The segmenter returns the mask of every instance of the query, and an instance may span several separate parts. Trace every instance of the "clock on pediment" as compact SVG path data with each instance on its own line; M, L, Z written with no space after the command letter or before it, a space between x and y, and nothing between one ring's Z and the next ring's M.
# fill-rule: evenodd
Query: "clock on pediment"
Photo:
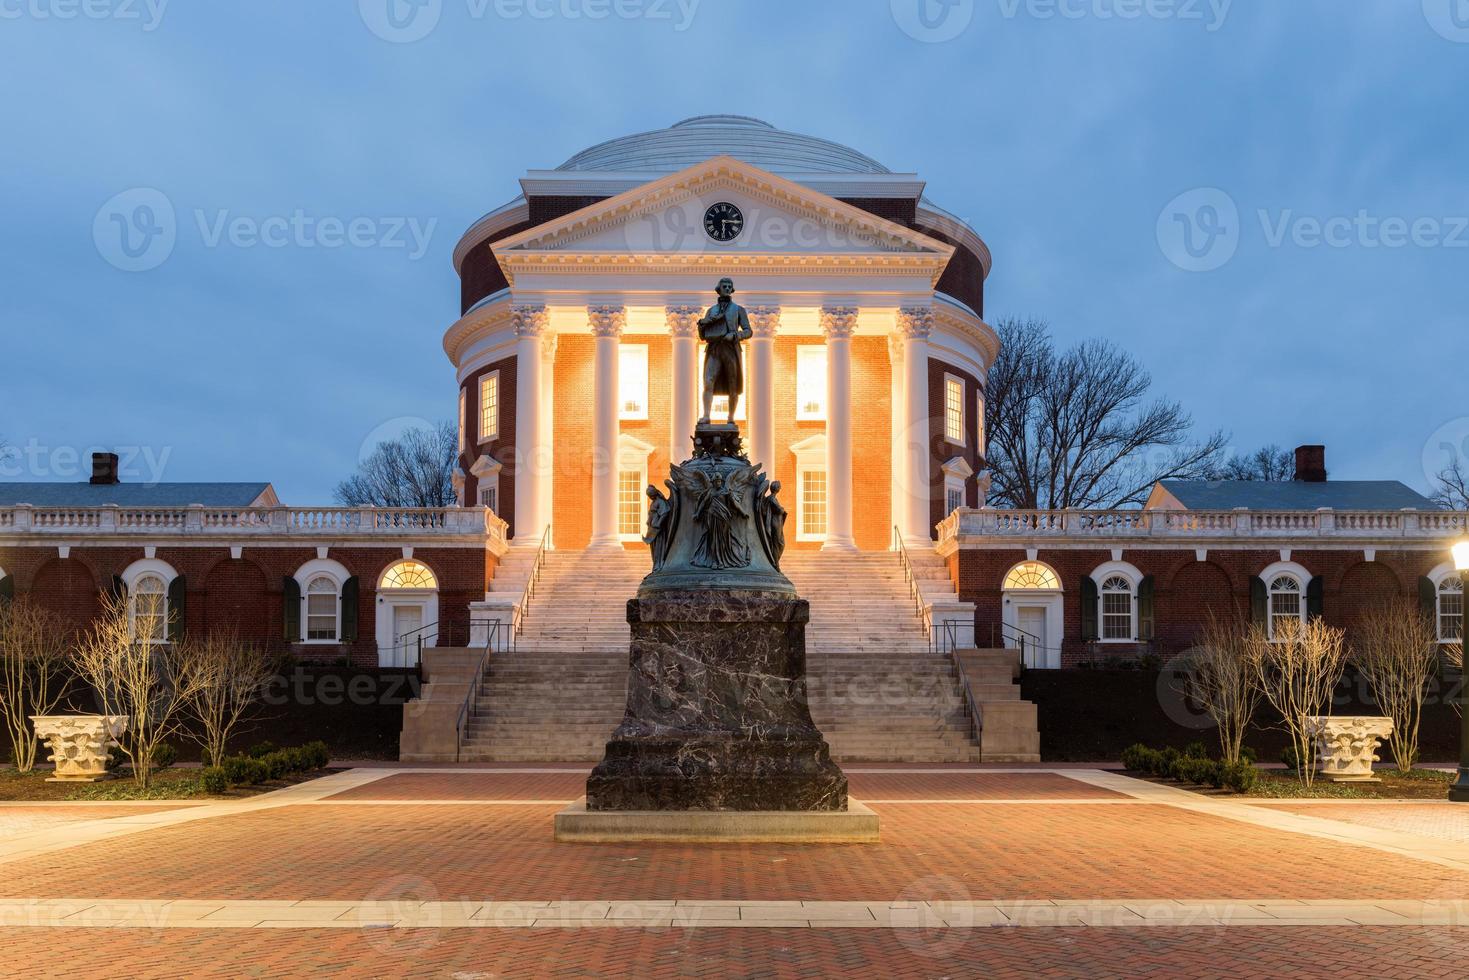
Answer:
M719 202L710 206L706 211L704 217L704 228L709 237L718 242L729 242L741 235L744 225L744 216L737 206L728 202Z

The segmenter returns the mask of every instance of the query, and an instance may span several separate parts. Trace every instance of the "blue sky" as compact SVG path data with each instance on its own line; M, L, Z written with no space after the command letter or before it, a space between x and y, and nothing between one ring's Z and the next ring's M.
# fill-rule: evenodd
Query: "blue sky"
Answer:
M513 196L525 169L555 166L586 145L703 113L735 112L850 144L899 171L919 171L935 201L970 221L995 253L986 317L1043 316L1063 343L1102 335L1129 349L1153 372L1158 392L1182 399L1202 427L1228 429L1238 447L1324 441L1334 478L1399 478L1421 489L1450 444L1469 449L1469 136L1462 95L1469 87L1469 0L921 0L848 0L414 0L251 0L0 0L0 269L0 435L24 451L7 479L73 478L70 457L100 446L140 447L138 471L172 480L272 479L288 503L324 503L372 433L401 419L451 417L456 388L439 340L458 312L450 250L468 223ZM143 272L107 238L107 202L171 206L178 232L165 261ZM272 245L216 231L238 218L273 235Z

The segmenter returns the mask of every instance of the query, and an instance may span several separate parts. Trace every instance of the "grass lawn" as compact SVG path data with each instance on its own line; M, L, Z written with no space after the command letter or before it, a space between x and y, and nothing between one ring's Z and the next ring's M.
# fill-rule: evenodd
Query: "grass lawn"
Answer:
M1273 798L1407 799L1445 800L1449 783L1455 779L1456 773L1448 771L1417 769L1404 773L1391 769L1378 769L1375 774L1381 782L1333 782L1318 774L1308 790L1295 775L1286 770L1262 770L1260 784L1248 796Z
M124 767L114 772L109 779L95 783L47 782L52 770L39 768L25 775L10 767L0 768L0 801L155 800L199 800L242 799L302 782L340 770L325 769L250 786L234 786L223 795L207 794L200 784L201 769L193 768L170 768L155 773L149 788L145 791L133 781L130 770Z

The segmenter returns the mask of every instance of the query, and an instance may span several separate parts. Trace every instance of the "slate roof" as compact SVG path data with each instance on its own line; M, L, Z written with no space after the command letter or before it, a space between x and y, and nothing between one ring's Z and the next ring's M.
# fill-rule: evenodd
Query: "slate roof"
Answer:
M1435 510L1441 509L1430 500L1399 481L1334 481L1316 482L1294 481L1275 482L1257 481L1188 481L1164 480L1159 485L1189 510L1229 510L1241 507L1257 510L1314 510L1327 507L1345 511L1381 510L1392 511L1404 509Z
M44 507L93 507L111 504L127 507L179 507L196 504L212 507L247 507L267 492L274 501L271 484L262 482L240 483L160 483L151 485L130 483L103 484L54 482L0 482L0 507L23 503Z

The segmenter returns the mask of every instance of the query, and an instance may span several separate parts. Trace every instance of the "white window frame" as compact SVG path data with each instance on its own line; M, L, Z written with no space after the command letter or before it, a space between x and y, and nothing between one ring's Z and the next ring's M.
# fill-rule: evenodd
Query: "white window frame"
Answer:
M793 444L789 447L796 459L795 476L795 533L794 540L798 542L825 542L830 528L830 479L828 473L826 483L826 521L825 530L818 534L804 532L807 503L805 491L805 477L807 473L817 472L826 473L826 433L816 433Z
M130 564L121 574L125 592L130 636L134 634L134 621L136 613L136 587L139 581L151 577L159 578L163 584L160 612L163 627L159 636L150 640L150 644L159 645L169 643L169 589L178 574L172 566L158 559L144 558Z
M965 422L966 409L965 400L965 382L959 376L946 372L944 376L944 435L947 442L961 447L966 445ZM951 406L951 390L956 385L958 389L958 395ZM957 408L958 419L951 425L951 410Z
M1283 638L1277 638L1275 634L1276 619L1290 616L1290 613L1276 614L1276 597L1294 594L1298 595L1298 610L1295 616L1303 626L1308 620L1307 599L1310 584L1313 577L1304 567L1296 563L1281 561L1273 564L1264 569L1259 576L1265 585L1267 634L1270 642L1283 642ZM1298 587L1298 592L1275 588L1278 581L1285 576L1293 577Z
M825 421L828 416L829 393L827 389L827 376L828 352L825 344L798 344L795 349L795 417L797 421ZM820 388L822 393L819 407L813 411L807 408L803 400L802 361L810 362L819 359L820 363ZM815 370L808 366L807 371Z
M303 644L335 644L341 642L342 611L342 590L343 582L330 574L323 572L311 576L302 592L301 635ZM312 637L311 618L323 615L312 612L310 599L314 595L330 595L333 601L332 606L333 629L331 637ZM323 582L331 586L330 592L314 592L312 588L317 582Z
M976 413L975 418L976 450L983 461L986 456L987 452L987 444L985 428L985 392L981 386L976 394Z
M1464 639L1464 625L1469 619L1466 615L1464 582L1465 576L1457 570L1451 562L1445 562L1429 573L1428 577L1433 585L1435 598L1434 607L1435 635L1439 643L1457 643ZM1443 628L1443 599L1445 595L1459 595L1459 606L1460 634L1456 636L1445 635ZM1461 588L1457 591L1444 589L1444 584L1455 580L1459 582Z
M461 453L467 449L468 443L466 424L467 420L467 390L464 386L459 389L458 416L458 448Z
M949 506L951 494L957 492L961 507L967 506L967 490L970 479L975 475L972 466L962 456L955 456L943 464L941 468L944 475L944 514L946 518L955 508Z
M650 377L649 370L649 349L647 344L618 344L618 403L619 419L637 421L649 419ZM638 362L638 371L641 375L641 391L636 398L638 405L636 409L631 410L627 409L629 384L633 382L633 377L627 369L629 360Z
M500 371L493 371L479 377L478 400L479 410L478 414L477 441L481 444L499 439L498 423L500 412ZM486 412L486 390L493 390L494 408L492 412Z
M1140 610L1139 593L1143 575L1137 567L1128 562L1112 561L1099 566L1089 574L1097 588L1097 635L1099 643L1120 643L1127 644L1140 642ZM1106 596L1120 594L1118 590L1108 590L1107 585L1117 579L1126 584L1130 610L1129 636L1107 638L1106 624L1107 620Z
M488 509L492 512L498 514L498 475L492 480L481 481L477 488L479 499L479 505Z
M352 577L347 568L339 562L328 558L319 558L307 562L298 568L292 576L297 583L299 594L299 609L300 639L292 642L321 645L340 644L342 634L342 591L347 580ZM311 583L324 577L335 585L337 618L336 639L309 639L309 596Z
M645 489L649 482L649 463L654 447L627 433L619 435L617 464L618 506L615 513L619 539L625 542L641 542L645 533L646 509L642 501L646 500ZM622 476L626 473L638 473L638 510L639 514L638 529L636 533L625 533L621 531L623 518L621 491Z

